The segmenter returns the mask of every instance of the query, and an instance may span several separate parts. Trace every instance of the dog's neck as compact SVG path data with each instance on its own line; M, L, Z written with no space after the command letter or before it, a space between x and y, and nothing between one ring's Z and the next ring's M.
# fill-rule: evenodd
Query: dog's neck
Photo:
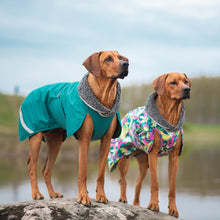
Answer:
M106 107L110 109L113 107L114 102L116 95L117 87L116 89L117 81L118 80L113 80L107 77L104 77L102 76L98 78L94 76L94 75L90 73L88 77L88 82L91 89L98 100L101 103Z
M182 105L183 100L173 100L166 96L168 95L165 94L161 96L159 94L156 98L155 103L160 113L164 118L165 119L172 125L174 125L174 126L178 124L179 119L181 111ZM164 97L165 96L167 97Z

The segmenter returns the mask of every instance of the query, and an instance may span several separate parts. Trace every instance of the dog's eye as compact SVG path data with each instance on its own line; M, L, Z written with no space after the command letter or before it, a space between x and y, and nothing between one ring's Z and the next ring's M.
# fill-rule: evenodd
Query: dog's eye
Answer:
M185 84L188 84L188 80L185 80Z
M121 56L119 56L119 60L123 60L123 57Z
M110 56L106 58L105 61L109 62L113 61L112 56L111 58Z
M175 81L170 82L171 85L177 85L177 82Z

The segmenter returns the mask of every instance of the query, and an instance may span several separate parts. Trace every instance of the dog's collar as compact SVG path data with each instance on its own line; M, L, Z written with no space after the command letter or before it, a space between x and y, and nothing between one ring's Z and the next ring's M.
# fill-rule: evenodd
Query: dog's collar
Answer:
M101 103L98 100L91 89L88 82L88 77L89 73L87 73L82 79L79 84L78 87L78 93L82 101L88 106L94 110L100 115L103 117L110 117L117 113L117 112L119 109L121 102L121 87L119 82L117 82L117 87L116 85L117 90L116 95L112 109L110 109L106 107Z
M173 132L178 131L182 129L185 118L185 111L184 104L182 103L180 116L179 119L178 123L176 126L172 125L167 121L163 118L158 109L155 103L155 99L157 95L158 94L154 93L150 95L147 100L146 103L145 107L148 114L150 118L156 122L159 125L169 132Z

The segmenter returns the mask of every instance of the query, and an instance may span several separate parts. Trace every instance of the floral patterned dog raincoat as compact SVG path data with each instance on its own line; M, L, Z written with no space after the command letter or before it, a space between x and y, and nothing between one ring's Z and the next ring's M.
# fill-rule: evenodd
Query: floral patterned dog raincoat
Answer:
M167 131L150 117L147 112L145 107L140 107L127 113L127 115L121 120L122 126L122 130L121 134L118 138L112 139L111 143L110 150L108 157L108 163L110 171L113 171L116 167L118 161L125 156L129 156L133 152L138 149L140 149L147 153L151 151L154 141L154 135L157 131L161 139L161 145L160 150L158 155L159 157L166 156L175 146L180 132L182 139L182 144L179 156L182 152L183 142L183 131L181 128L179 131L171 132Z

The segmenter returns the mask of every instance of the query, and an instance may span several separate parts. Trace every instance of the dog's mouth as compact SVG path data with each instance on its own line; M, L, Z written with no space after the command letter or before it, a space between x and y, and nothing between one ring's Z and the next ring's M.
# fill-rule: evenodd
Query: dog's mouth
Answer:
M110 78L113 80L115 80L119 78L120 79L124 79L128 74L128 70L124 71L115 76L113 74Z
M180 100L190 99L190 93L186 93L188 94L182 94L184 95L179 98L174 97L173 99L177 101Z
M190 99L190 94L186 95L185 95L179 98L174 97L173 99L176 101L185 100L186 99Z
M183 99L190 99L190 93L185 95L184 94Z
M123 79L128 75L128 69L126 69L122 71L118 76L118 78Z
M176 100L189 99L190 99L190 89L191 91L190 87L184 87L182 90L182 94L180 98L173 97L175 98L172 99Z
M124 79L128 74L128 69L129 63L126 61L122 61L120 64L120 69L119 67L120 71L117 72L119 72L116 76L112 75L111 78L113 80L119 79L117 78Z
M126 65L121 65L120 72L116 75L114 76L113 74L111 77L112 80L115 80L119 78L120 79L124 79L128 74L128 65L129 65L126 61Z

